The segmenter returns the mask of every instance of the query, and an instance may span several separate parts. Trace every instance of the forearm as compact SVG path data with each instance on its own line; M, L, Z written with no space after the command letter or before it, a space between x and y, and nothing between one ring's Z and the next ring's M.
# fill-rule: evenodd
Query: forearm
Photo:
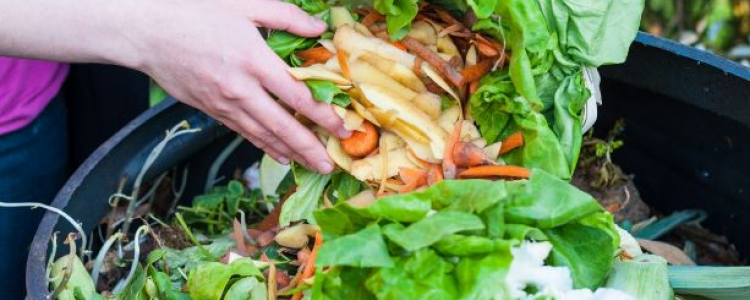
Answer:
M134 17L145 8L139 5L149 1L129 0L8 0L0 0L0 56L10 56L71 62L84 62L114 64L136 67L140 64L135 35L137 21Z

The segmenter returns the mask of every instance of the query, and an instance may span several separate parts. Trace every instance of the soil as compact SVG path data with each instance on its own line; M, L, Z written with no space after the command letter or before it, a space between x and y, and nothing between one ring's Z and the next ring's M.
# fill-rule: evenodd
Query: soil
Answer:
M580 189L592 195L608 210L614 213L616 224L627 220L635 224L647 221L654 217L665 217L651 209L641 196L633 180L634 176L623 172L621 168L612 162L609 155L596 155L594 147L597 143L601 145L607 141L586 136L580 158L580 162L571 182ZM686 224L678 227L660 240L668 243L680 249L699 265L747 265L747 260L741 257L734 245L731 244L725 236L717 235L697 224ZM610 143L615 139L610 131Z

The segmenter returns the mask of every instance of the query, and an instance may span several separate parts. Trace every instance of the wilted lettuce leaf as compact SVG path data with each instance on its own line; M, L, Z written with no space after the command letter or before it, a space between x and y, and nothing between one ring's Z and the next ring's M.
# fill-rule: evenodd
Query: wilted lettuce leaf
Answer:
M639 27L641 14L644 7L644 0L590 0L586 1L570 0L538 0L550 29L558 35L562 50L576 61L589 66L597 66L624 62L630 45L636 36Z
M560 227L544 231L554 248L548 259L549 264L556 266L564 266L570 269L575 288L587 288L594 289L601 285L612 268L616 249L611 235L603 230L578 223L571 223Z
M406 36L411 29L411 23L416 16L418 11L418 0L373 0L373 8L386 17L387 30L392 40L399 40Z
M351 103L351 99L348 94L344 93L341 89L332 82L323 80L308 80L304 82L310 90L312 95L314 99L320 102L330 104L334 104L343 107L347 107Z
M399 224L390 224L384 228L383 233L392 241L408 251L414 251L431 245L437 242L443 238L452 234L466 231L484 229L484 225L479 217L473 214L455 211L440 211L421 220L407 227L391 226Z
M340 237L326 242L320 249L315 263L320 266L349 266L362 268L377 267L393 267L393 261L392 261L382 235L380 227L376 224L372 224L356 233Z
M300 220L307 220L314 224L313 214L319 203L322 198L323 192L331 177L329 174L322 174L301 168L294 168L295 181L298 185L296 192L287 199L281 210L279 222L280 226L287 226L292 222Z
M194 271L189 274L187 284L190 291L190 296L196 300L220 300L231 279L235 278L239 279L249 277L255 277L263 281L263 275L254 264L251 259L241 258L228 265L217 262L207 262L199 265Z
M513 199L509 202L506 208L506 222L524 224L543 229L556 227L576 221L588 215L602 211L601 206L593 197L579 190L568 183L540 170L533 170L530 179L524 184L513 185L509 187Z
M441 300L448 300L457 299L457 286L455 278L450 274L454 267L451 263L436 254L433 250L423 249L412 254L408 257L397 258L395 268L380 268L366 280L366 288L380 300L422 299Z
M79 293L87 297L96 293L92 278L87 271L84 265L75 253L72 253L61 257L55 261L51 267L50 274L52 279L50 283L54 289L59 289L58 299L65 300L74 300L76 299L74 294L77 289ZM61 287L65 271L69 266L72 266L68 280L63 287ZM86 298L83 300L89 300L92 298Z

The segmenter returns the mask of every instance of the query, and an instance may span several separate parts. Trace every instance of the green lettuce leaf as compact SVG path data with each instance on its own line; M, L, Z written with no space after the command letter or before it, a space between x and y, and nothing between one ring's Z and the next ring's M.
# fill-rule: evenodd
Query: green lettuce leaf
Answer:
M496 8L499 1L497 0L467 0L468 5L471 7L478 19L485 19L491 16Z
M334 203L347 200L353 196L357 194L366 188L366 185L348 173L346 172L338 172L332 175L331 184L329 188L330 192L329 198L337 200ZM335 190L335 196L333 193Z
M550 29L558 35L562 50L576 61L594 67L606 64L624 63L630 45L636 36L640 23L640 19L645 0L538 0Z
M295 180L298 186L297 191L289 197L282 207L279 221L281 226L287 226L292 222L300 220L306 220L314 224L313 213L321 200L326 186L331 179L331 175L327 174L322 174L310 171L303 168L294 169Z
M467 231L484 229L485 227L481 220L478 216L467 213L455 211L440 211L421 220L407 227L397 226L390 226L395 224L391 224L383 229L383 233L392 241L408 251L414 251L431 245L452 234Z
M366 288L380 300L423 299L444 300L457 299L457 286L456 281L451 272L454 268L452 264L436 254L433 250L424 249L413 253L408 257L397 258L393 268L381 268L376 271L366 280Z
M473 300L511 299L510 298L504 284L506 275L513 257L508 249L497 249L499 250L485 256L464 257L458 264L455 271L460 291L460 299Z
M508 203L505 216L508 223L524 224L542 229L553 228L573 222L594 213L601 212L603 209L593 197L579 190L568 183L540 170L533 170L530 179L523 184L509 186L513 199Z
M299 7L306 12L312 15L320 13L328 9L329 5L325 1L321 0L286 0L286 2L293 4Z
M360 230L378 218L378 217L371 213L369 209L360 208L356 208L346 202L340 202L331 208L317 210L313 213L315 221L322 231L325 239L333 238L344 235L351 234Z
M241 258L228 265L216 262L207 262L199 265L194 271L189 274L187 284L190 291L190 296L196 300L221 300L225 290L230 282L233 278L242 279L240 278L255 277L260 280L263 280L263 275L255 265L251 259Z
M386 16L386 20L387 30L392 40L396 41L400 40L408 34L411 29L411 23L416 16L418 11L418 0L373 0L373 8L380 13Z
M312 288L312 300L349 300L353 299L364 300L373 300L376 298L365 288L365 281L373 270L366 268L350 268L346 267L342 268L334 267L325 272L321 272L319 268L317 272L316 271L314 284Z
M305 83L310 90L312 95L314 99L320 102L324 103L337 105L342 107L346 107L351 103L351 99L348 94L344 93L340 88L333 83L329 81L321 80L306 80Z
M524 146L503 156L506 163L525 167L542 169L560 178L569 179L573 173L568 163L561 144L553 130L549 126L545 117L533 109L531 103L516 93L507 71L503 71L495 72L481 80L479 89L470 98L470 111L482 134L489 142L494 142L506 137L518 131L523 133L525 142Z
M295 51L309 48L317 44L317 40L315 39L300 37L285 31L273 31L267 39L266 41L268 46L279 56L288 63L291 63ZM295 66L299 64L291 64Z
M616 248L613 244L613 238L609 233L598 228L591 227L577 223L572 223L553 229L543 230L553 246L553 250L547 260L552 266L564 266L570 269L575 288L584 288L595 289L603 283L613 266Z
M377 267L393 267L394 264L390 257L384 240L380 228L376 223L363 229L356 233L344 236L328 241L321 246L316 259L316 264L320 266L349 266L362 268Z
M268 300L266 285L259 280L255 277L246 277L239 280L232 285L227 292L223 299L224 300Z
M441 254L447 256L455 256L459 257L493 253L499 251L509 251L510 247L515 244L513 241L498 239L492 239L480 236L453 234L445 237L433 245L436 251Z

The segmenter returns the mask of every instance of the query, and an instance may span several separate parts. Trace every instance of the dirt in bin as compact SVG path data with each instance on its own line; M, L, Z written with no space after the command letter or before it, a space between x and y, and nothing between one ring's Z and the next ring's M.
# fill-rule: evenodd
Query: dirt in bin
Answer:
M592 195L606 208L611 211L615 211L615 222L619 224L626 220L636 224L647 221L653 217L661 218L666 216L651 209L648 204L648 199L643 200L633 180L633 175L624 173L620 167L611 160L611 152L624 145L616 140L617 130L623 130L624 126L618 129L617 125L606 140L599 139L589 136L584 139L584 146L581 153L578 166L571 182L580 189ZM659 240L673 245L692 257L697 265L745 265L749 262L741 256L733 244L724 236L713 233L697 224L687 224L678 227L674 230ZM600 149L599 153L595 150Z

